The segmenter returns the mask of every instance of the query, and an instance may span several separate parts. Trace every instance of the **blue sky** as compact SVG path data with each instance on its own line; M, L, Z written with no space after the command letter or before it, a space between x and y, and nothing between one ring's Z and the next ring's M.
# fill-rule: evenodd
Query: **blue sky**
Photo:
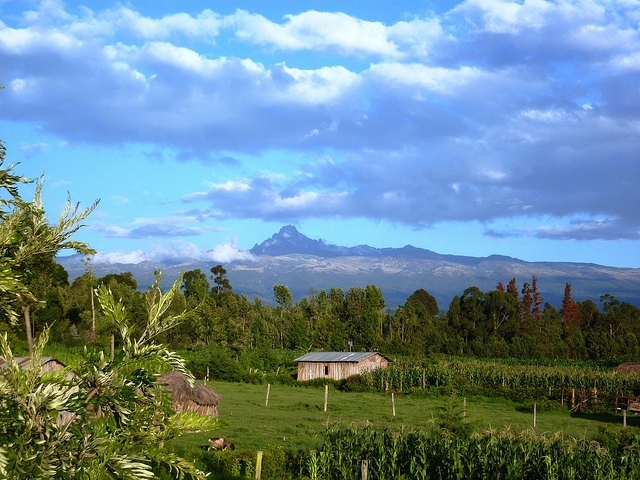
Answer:
M0 113L0 135L18 172L31 177L45 176L44 200L47 211L55 217L69 195L85 206L100 198L99 206L77 237L98 249L97 262L197 257L221 263L250 257L247 250L290 223L307 236L336 244L400 247L409 244L443 253L482 256L499 253L530 261L574 261L640 268L640 1L471 0L464 2L409 1L237 2L0 0Z

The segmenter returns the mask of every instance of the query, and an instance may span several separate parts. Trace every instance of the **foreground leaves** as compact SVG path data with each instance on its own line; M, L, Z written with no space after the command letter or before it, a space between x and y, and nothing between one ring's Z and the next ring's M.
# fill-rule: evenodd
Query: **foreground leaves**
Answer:
M213 417L199 417L194 414L176 414L172 409L168 393L157 382L161 373L174 369L188 374L183 359L154 339L180 321L180 316L166 316L166 310L178 286L163 295L159 288L160 274L147 296L149 314L142 335L135 339L125 317L125 310L109 291L104 288L97 294L106 315L115 323L121 336L122 352L114 361L108 361L103 353L85 351L84 360L73 368L49 373L43 372L41 366L42 353L48 338L48 330L40 336L27 369L23 370L15 360L6 335L0 337L0 354L6 361L7 367L0 375L0 478L23 479L57 478L66 479L152 479L160 467L170 471L173 477L202 479L207 477L190 462L162 449L164 442L186 431L211 429L216 421Z

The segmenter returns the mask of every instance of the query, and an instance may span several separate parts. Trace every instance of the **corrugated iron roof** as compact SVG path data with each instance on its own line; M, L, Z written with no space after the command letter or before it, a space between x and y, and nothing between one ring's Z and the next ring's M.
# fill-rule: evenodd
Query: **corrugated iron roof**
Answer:
M379 355L379 352L311 352L296 359L293 361L300 362L320 362L327 363L350 362L356 363L361 361L374 355Z
M14 359L23 370L25 370L28 368L30 361L30 357L14 357ZM54 357L48 356L43 356L40 360L40 364L43 365L51 361L57 361ZM0 370L7 369L7 364L4 358L0 357Z

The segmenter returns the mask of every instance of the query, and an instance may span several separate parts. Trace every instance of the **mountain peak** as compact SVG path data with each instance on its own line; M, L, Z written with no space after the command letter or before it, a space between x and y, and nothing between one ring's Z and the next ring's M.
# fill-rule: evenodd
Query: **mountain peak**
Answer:
M250 251L256 255L266 255L279 256L289 254L304 254L326 256L326 252L331 249L321 240L313 240L300 233L294 225L286 225L281 228L279 232L273 235L267 240L258 245L257 243Z

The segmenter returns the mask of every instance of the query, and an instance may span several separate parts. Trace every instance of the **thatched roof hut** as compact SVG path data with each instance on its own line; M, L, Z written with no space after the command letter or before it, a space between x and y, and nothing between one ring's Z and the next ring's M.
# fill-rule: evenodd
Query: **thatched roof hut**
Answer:
M196 412L201 415L210 415L217 416L221 397L218 393L207 387L197 382L192 387L187 377L182 373L175 371L171 371L160 376L160 383L165 384L167 389L171 395L174 410L178 412L191 411Z
M619 373L623 373L640 374L640 363L623 363L616 367L615 371Z

